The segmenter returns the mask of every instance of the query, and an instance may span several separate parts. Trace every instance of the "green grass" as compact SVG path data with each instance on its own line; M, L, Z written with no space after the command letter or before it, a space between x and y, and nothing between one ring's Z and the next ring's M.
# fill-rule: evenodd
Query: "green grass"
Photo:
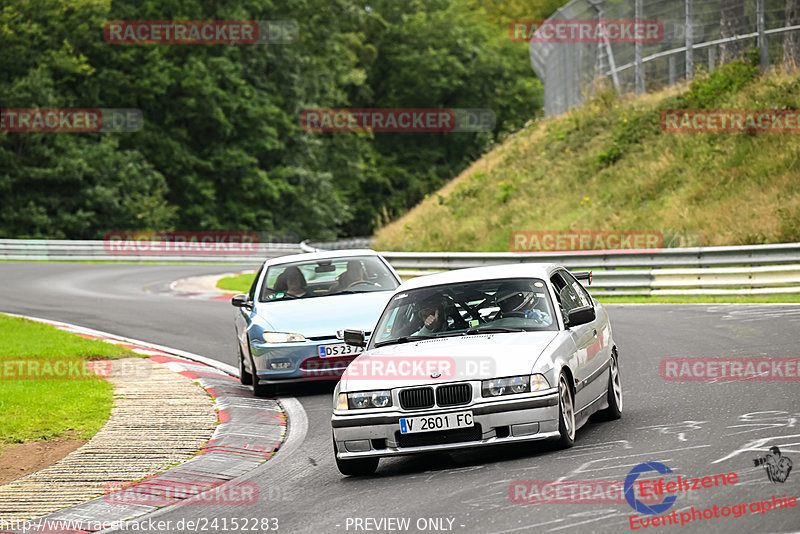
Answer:
M247 293L252 285L252 282L255 276L255 273L246 273L222 278L217 282L217 288L225 290L236 291L240 293Z
M49 259L45 260L37 259L0 259L0 262L16 262L27 263L31 262L46 263L75 263L98 264L126 264L149 265L231 265L231 262L212 262L208 261L196 262L183 261L179 262L173 261L133 261L127 260L123 261L107 260L53 260ZM251 264L259 264L263 262L263 259L258 259ZM240 265L249 265L248 261L242 261Z
M800 109L800 73L772 72L762 76L751 62L736 62L724 66L711 74L698 74L690 85L681 85L648 95L617 97L613 91L600 90L589 103L558 116L530 124L480 159L442 189L430 195L410 212L375 233L374 249L400 251L509 251L509 237L513 231L658 231L664 236L665 246L736 245L800 241L800 134L785 133L676 134L662 132L659 121L661 111L672 109Z
M643 303L672 303L676 304L699 303L800 303L800 294L765 294L751 296L747 295L715 296L669 296L665 295L653 296L595 296L597 300L604 304Z
M0 379L0 444L53 439L61 436L73 439L90 439L108 420L113 400L113 387L109 382L99 377L92 377L88 379L12 379L4 371L4 379ZM98 340L89 340L57 329L51 326L20 318L0 314L0 367L15 360L35 360L52 364L60 360L115 358L140 356L130 350Z

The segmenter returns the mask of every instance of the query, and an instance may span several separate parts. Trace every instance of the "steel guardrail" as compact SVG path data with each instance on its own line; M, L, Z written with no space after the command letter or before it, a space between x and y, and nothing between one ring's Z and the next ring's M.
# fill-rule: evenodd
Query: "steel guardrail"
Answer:
M558 263L572 270L592 270L595 276L589 290L595 295L709 295L775 293L800 293L800 242L783 244L677 248L642 250L583 251L522 253L432 252L385 252L381 253L400 274L407 277L422 275L437 271L513 263L544 262ZM249 254L152 254L158 243L142 242L139 250L111 253L105 241L35 240L0 239L0 260L47 261L107 261L221 263L245 265L258 265L266 259L318 249L303 243L259 243L256 250Z

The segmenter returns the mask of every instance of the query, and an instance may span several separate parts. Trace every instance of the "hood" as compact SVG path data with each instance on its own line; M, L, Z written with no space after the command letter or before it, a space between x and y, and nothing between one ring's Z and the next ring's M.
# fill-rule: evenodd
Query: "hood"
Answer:
M264 303L258 303L258 315L267 322L271 330L279 332L299 333L307 337L319 337L336 335L337 330L348 329L356 329L370 331L374 328L380 315L393 292L389 291L317 297Z
M389 345L363 353L351 363L341 381L341 391L358 391L443 383L456 381L477 380L530 374L537 359L559 333L554 331L489 334L425 340L409 343ZM431 378L431 372L441 374L436 378Z

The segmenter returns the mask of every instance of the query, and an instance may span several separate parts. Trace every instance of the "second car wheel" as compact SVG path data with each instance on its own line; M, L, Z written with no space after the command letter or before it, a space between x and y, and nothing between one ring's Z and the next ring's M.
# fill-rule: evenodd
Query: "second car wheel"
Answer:
M575 418L573 398L571 388L569 387L566 374L562 372L560 375L558 388L559 394L559 415L558 428L561 435L557 442L561 448L569 448L574 445L575 433Z

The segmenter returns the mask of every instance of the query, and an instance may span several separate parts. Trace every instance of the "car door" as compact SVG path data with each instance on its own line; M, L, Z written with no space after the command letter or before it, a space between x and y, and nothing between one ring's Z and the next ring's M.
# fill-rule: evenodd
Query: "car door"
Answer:
M598 320L596 319L586 324L570 327L567 323L567 328L575 347L575 351L569 363L574 372L576 397L575 401L576 411L580 411L605 392L606 384L603 379L607 376L602 372L604 365L603 357L598 357L598 345L602 345L599 332L603 329L598 330ZM570 310L586 306L593 306L593 301L586 291L572 275L564 270L559 270L550 278L556 290L560 307L565 321Z

